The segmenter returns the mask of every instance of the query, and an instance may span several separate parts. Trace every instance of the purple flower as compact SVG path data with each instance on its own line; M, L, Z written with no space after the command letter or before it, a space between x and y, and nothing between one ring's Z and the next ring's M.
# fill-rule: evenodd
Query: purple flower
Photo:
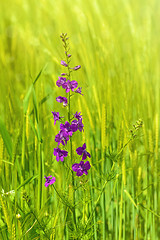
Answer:
M69 65L65 62L66 61L61 60L61 65L62 65L66 67Z
M65 76L67 74L65 73L61 73L61 76Z
M45 187L47 187L52 184L56 181L56 178L51 176L45 177L47 176L44 177L46 181L45 183ZM50 178L51 178L51 179L50 180Z
M63 85L66 81L66 78L62 77L57 77L59 78L56 83L56 84L58 87L62 86L62 83Z
M67 135L72 136L73 132L72 133L71 127L69 123L69 122L66 121L65 124L60 123L62 124L60 124L60 128L63 132L63 135L66 136Z
M71 56L71 54L66 55L68 56L69 59Z
M67 157L68 156L68 152L64 150L61 150L61 149L57 147L58 148L54 148L54 156L56 156L56 160L58 161L61 160L59 161L64 161L64 157Z
M63 101L63 106L66 107L67 105L67 98L59 96L59 97L56 98L57 102L58 102L62 103Z
M65 91L68 92L71 90L74 91L75 88L77 88L78 84L77 82L73 80L73 81L68 80L68 81L62 84L62 87L67 90Z
M54 112L56 111L52 112L54 119L54 124L55 126L57 120L58 122L60 118L64 118L59 116L59 112Z
M84 129L84 126L82 122L82 118L80 119L77 121L78 120L73 120L72 123L72 125L76 125L77 127L77 131L78 129L81 133L83 129L83 131L84 131L83 127Z
M72 170L78 173L75 175L80 176L82 176L84 172L87 176L88 174L88 172L87 172L90 168L91 167L89 162L88 160L85 164L82 160L79 164L77 163L73 164L72 166Z
M75 92L80 94L83 95L81 92L82 87L78 87Z
M78 113L77 111L74 115L74 117L78 119L78 120L82 119L82 115L81 114L80 116L81 112Z
M79 66L76 66L72 69L77 70L81 68L81 65L77 65Z
M55 142L57 142L59 147L60 143L65 146L65 144L67 144L68 139L69 141L69 135L65 132L61 130L55 137Z
M91 157L90 153L89 153L85 150L86 148L86 144L84 143L82 147L77 148L76 151L78 155L82 155L83 153L82 160L84 160L88 157L87 156L90 158Z

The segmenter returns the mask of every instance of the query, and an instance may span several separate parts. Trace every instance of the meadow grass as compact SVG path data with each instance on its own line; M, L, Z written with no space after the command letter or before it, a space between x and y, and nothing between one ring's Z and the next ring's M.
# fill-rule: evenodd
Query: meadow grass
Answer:
M113 1L103 0L71 1L67 0L47 1L8 0L1 1L0 28L0 171L0 233L0 239L67 239L96 239L113 239L156 240L160 239L159 174L159 159L160 75L159 67L160 57L160 34L159 30L160 14L160 3L156 0L139 1L127 0ZM67 32L70 39L70 51L73 56L72 64L75 66L79 64L83 67L72 76L81 85L84 96L76 97L71 106L73 112L77 111L82 113L84 120L85 132L73 137L73 149L78 148L77 144L86 142L88 150L91 154L91 168L88 175L80 182L79 178L75 176L75 184L77 188L75 196L76 208L73 203L74 189L65 162L57 163L52 153L55 146L54 138L58 131L58 127L54 123L51 111L59 111L59 104L54 99L64 91L56 87L56 81L63 69L59 62L65 57L59 36L62 32ZM44 188L45 181L44 176L52 175L56 177L55 190L52 186ZM140 117L143 121L143 126L136 132L136 136L132 137L130 130ZM77 227L73 227L72 211L75 207ZM61 116L65 115L65 109L61 109Z

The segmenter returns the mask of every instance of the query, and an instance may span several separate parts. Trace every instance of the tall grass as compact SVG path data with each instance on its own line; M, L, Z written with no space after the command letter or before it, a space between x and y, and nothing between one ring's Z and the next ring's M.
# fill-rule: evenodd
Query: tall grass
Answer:
M160 213L159 203L160 199L159 190L159 150L160 84L159 80L160 44L159 22L160 18L160 3L156 0L126 1L84 0L71 2L67 0L51 1L13 1L1 1L0 28L0 144L0 184L2 192L0 196L0 239L116 239L138 239L160 239L160 229L159 225ZM73 65L81 64L82 68L77 75L73 75L73 79L77 78L82 88L85 97L75 99L76 104L72 106L72 111L81 111L84 119L85 130L82 136L78 135L72 140L73 147L77 148L77 143L86 141L88 148L92 155L90 172L82 184L76 178L76 186L83 186L76 193L76 202L79 204L76 213L79 228L75 233L70 224L72 220L70 207L72 202L73 191L67 172L62 164L57 163L53 155L53 150L55 146L54 137L59 129L54 125L51 112L59 108L59 104L54 99L61 94L60 89L56 88L56 81L63 68L58 64L64 56L59 36L61 32L67 32L70 37L71 49L73 56ZM59 195L67 202L65 206L53 188L44 188L44 175L53 174L58 180L55 185ZM131 135L130 130L139 118L143 119L143 127L127 145ZM65 199L68 193L69 199Z

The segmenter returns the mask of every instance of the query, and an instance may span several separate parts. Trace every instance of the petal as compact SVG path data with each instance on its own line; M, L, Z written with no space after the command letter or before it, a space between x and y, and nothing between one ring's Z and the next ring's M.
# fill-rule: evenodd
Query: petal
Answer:
M68 152L64 150L62 150L63 156L66 157L68 156Z
M85 175L89 175L88 174L87 170L83 170L83 173L85 173Z
M47 181L45 184L45 187L48 187L49 185L49 183Z
M72 165L72 170L76 172L78 171L79 165L80 164L76 163Z
M64 156L62 156L58 159L61 159L59 160L63 162L64 160Z
M82 160L85 160L87 157L87 155L84 151L82 158Z
M84 143L82 147L85 151L86 148L86 143Z
M82 176L83 175L83 171L82 170L78 170L76 175L78 176Z
M78 155L82 155L83 151L82 147L80 147L76 149L76 151Z
M54 176L50 181L50 185L54 183L56 180L56 178Z
M91 166L88 160L84 165L85 165L85 169L88 170L92 167Z
M89 152L86 152L87 155L90 159L91 157L91 156Z

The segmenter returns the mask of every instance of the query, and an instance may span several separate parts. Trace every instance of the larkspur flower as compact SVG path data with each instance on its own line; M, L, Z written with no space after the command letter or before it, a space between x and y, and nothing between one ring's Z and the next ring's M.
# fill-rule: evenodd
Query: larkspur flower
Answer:
M81 114L80 116L81 112L78 113L77 111L74 115L75 118L79 120L80 119L82 119L82 115Z
M91 157L90 153L86 151L86 144L84 143L82 147L77 148L76 151L78 155L83 155L82 158L82 160L85 160L88 156L90 158Z
M77 163L73 164L72 166L72 170L78 173L75 175L80 176L81 176L85 173L87 176L88 174L88 172L87 172L90 168L91 167L89 161L85 162L85 164L82 160L79 164Z
M66 81L66 78L64 77L58 77L58 79L56 83L56 84L58 87L62 86L62 83L63 85Z
M65 62L66 61L61 60L61 65L62 65L66 67L69 65Z
M80 119L77 121L78 120L73 120L72 123L72 125L77 126L77 131L78 129L81 133L83 129L83 131L84 131L83 127L84 129L84 126L82 122L82 118Z
M66 121L65 124L60 123L62 124L60 124L60 128L63 132L64 135L64 133L70 136L72 136L73 131L72 130L69 122Z
M61 73L61 76L65 76L67 74L65 73Z
M63 106L66 107L67 105L67 98L60 96L56 98L56 101L62 103L63 101Z
M64 157L67 157L68 156L68 152L64 150L61 150L61 149L57 147L58 148L54 148L54 156L56 156L56 160L58 161L61 160L59 161L64 161Z
M54 126L56 123L56 121L58 121L62 118L64 118L59 116L59 112L54 112L56 111L52 112L54 119Z
M79 93L79 94L83 95L81 92L82 87L78 87L75 91L75 93Z
M74 91L75 88L77 88L78 84L75 80L72 81L68 80L68 81L62 84L62 87L67 90L65 91L68 92L71 90Z
M46 181L45 183L45 187L47 187L52 184L56 181L56 178L54 177L51 176L53 175L46 177L47 176L44 177ZM51 178L51 179L50 180L50 178Z
M69 141L69 136L70 135L66 134L67 133L61 130L55 137L55 142L57 142L59 147L60 143L61 144L65 146L65 144L67 144L68 139Z

